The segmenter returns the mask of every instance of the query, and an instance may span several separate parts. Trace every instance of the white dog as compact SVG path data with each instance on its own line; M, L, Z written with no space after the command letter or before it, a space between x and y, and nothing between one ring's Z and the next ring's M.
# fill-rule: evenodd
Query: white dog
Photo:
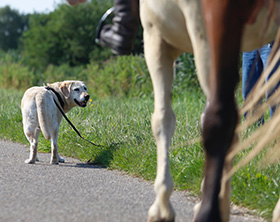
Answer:
M22 98L21 105L24 132L30 143L30 157L24 162L27 163L34 164L36 160L38 139L41 130L45 138L51 142L51 159L50 163L57 164L65 161L59 155L57 149L57 143L59 127L62 117L62 115L54 101L59 105L65 113L67 112L75 106L86 107L89 96L87 89L84 83L80 81L65 81L61 82L57 82L52 84L47 84L48 87L32 87L27 90Z

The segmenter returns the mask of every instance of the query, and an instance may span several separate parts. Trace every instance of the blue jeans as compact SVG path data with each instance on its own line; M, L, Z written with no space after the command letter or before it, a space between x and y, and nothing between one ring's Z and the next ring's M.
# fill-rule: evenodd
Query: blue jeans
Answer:
M262 73L262 72L266 65L273 44L270 43L265 45L262 48L248 52L243 52L242 74L242 90L243 98L244 100L248 97L247 96L258 80ZM272 116L275 111L276 107L271 107L270 110L270 115L272 118ZM278 64L267 78L266 81L270 78L273 73L277 68L279 65L279 61ZM278 84L274 90L267 95L268 99L272 94L278 87L279 83ZM263 122L263 118L262 117L261 122Z

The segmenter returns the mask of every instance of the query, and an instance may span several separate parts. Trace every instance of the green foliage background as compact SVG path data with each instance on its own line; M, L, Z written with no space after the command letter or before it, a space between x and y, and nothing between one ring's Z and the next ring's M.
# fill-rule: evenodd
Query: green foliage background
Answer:
M44 68L50 64L57 65L63 64L65 63L71 66L74 66L86 64L92 59L95 61L101 61L105 58L109 58L111 54L109 49L105 50L96 45L95 40L95 33L99 20L104 12L112 5L111 1L106 0L102 1L94 1L75 7L69 7L68 5L64 4L59 5L55 11L48 14L34 14L29 16L29 28L23 35L22 44L23 42L23 57L25 63L31 67L40 68Z
M47 14L43 13L26 14L20 14L19 12L8 7L0 8L0 50L7 52L11 50L17 50L17 53L21 55L21 61L31 69L37 71L42 71L50 64L57 66L63 64L67 64L72 67L75 66L83 66L91 62L99 63L109 59L112 55L110 49L106 48L102 48L95 43L96 30L99 20L107 9L113 6L113 0L92 0L75 7L71 7L66 4L59 4L54 11ZM139 23L139 30L135 44L134 54L138 54L142 52L142 30ZM106 23L110 23L111 16Z
M13 10L7 6L3 8L0 8L0 49L7 51L11 49L18 49L20 39L24 31L27 30L28 26L28 16L26 15L21 15L18 11L14 10Z

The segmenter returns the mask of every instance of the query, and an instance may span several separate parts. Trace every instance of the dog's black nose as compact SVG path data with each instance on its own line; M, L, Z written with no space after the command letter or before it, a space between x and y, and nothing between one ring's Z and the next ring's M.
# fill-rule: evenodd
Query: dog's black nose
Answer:
M86 95L85 98L86 101L88 101L90 97L89 95Z

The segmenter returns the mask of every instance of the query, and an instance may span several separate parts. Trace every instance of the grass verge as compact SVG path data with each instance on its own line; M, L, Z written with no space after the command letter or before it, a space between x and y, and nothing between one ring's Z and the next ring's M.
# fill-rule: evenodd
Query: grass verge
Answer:
M149 180L154 180L156 172L156 148L150 125L151 114L153 110L153 101L150 97L143 99L98 99L90 102L86 109L75 108L67 114L84 137L98 144L104 145L104 147L95 147L80 139L70 127L64 119L61 124L58 144L60 153L64 155L78 158L84 161L91 161L111 168L121 170ZM182 190L188 189L195 195L199 194L200 183L203 175L203 149L200 143L189 144L190 141L200 137L200 114L204 107L205 99L201 92L193 91L186 94L184 98L174 98L173 107L177 117L176 122L176 130L170 151L170 165L176 189ZM262 169L257 158L244 168L238 171L232 179L232 202L256 210L258 214L269 220L279 195L280 169L278 164ZM0 138L7 139L28 145L22 129L20 103L23 93L18 91L0 89ZM50 143L40 135L39 144L39 151L50 152ZM238 154L237 159L241 158L242 154Z

